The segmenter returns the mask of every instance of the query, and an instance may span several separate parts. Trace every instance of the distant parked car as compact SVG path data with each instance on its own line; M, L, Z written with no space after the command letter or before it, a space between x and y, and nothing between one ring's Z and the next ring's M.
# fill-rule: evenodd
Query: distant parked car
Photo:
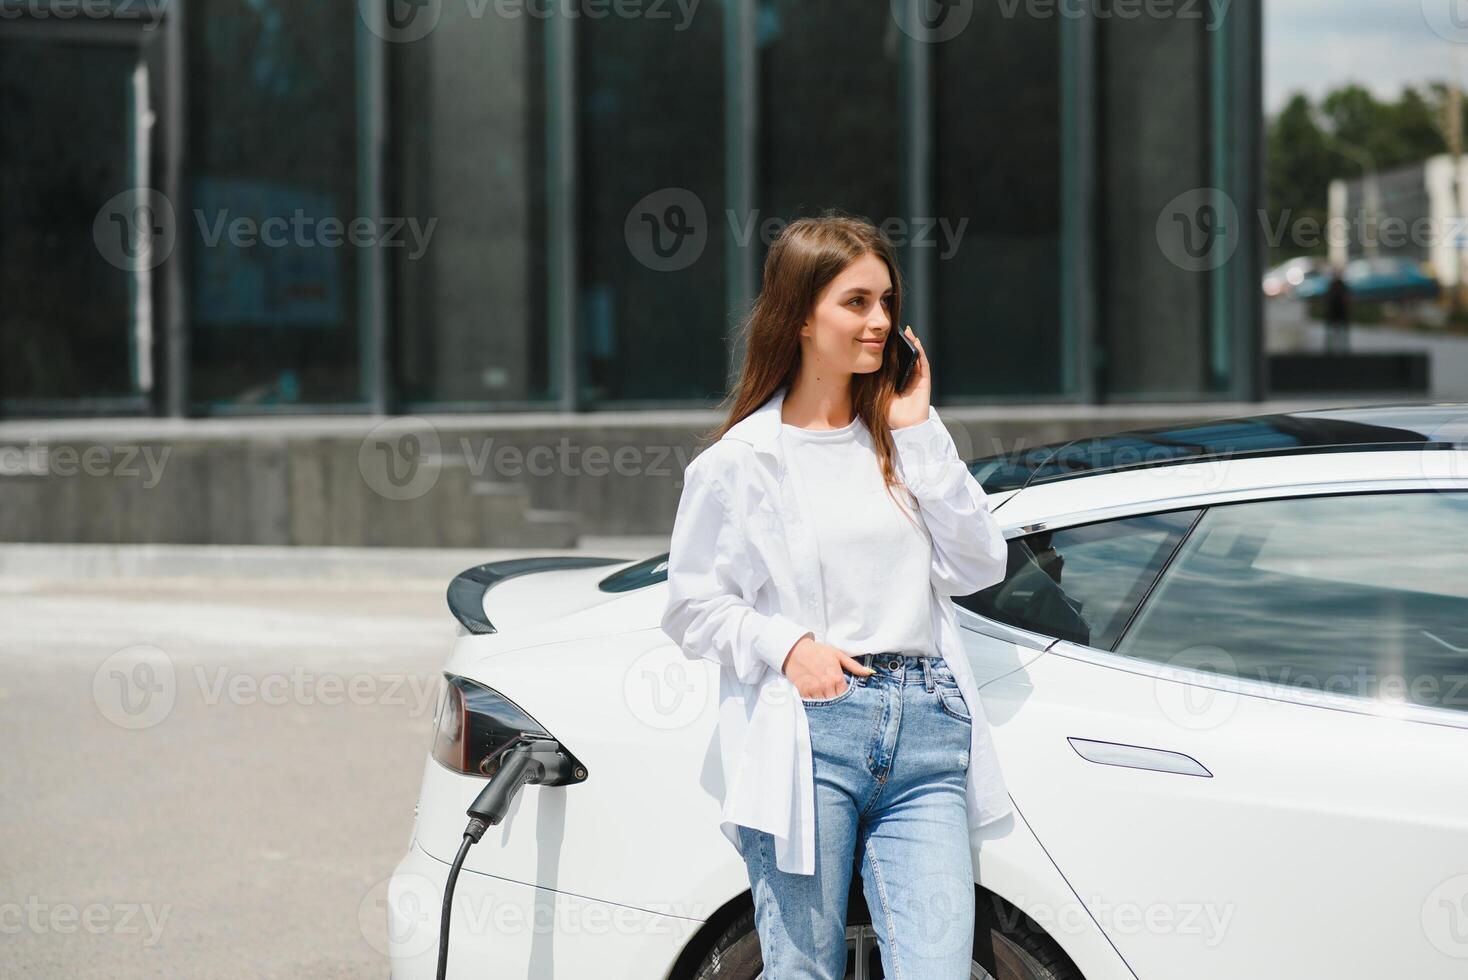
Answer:
M1346 265L1343 277L1351 292L1353 302L1382 302L1437 298L1441 289L1429 264L1402 257L1379 257L1368 259L1356 259ZM1324 296L1331 277L1327 274L1307 280L1295 289L1293 295L1303 300Z
M1328 261L1320 256L1300 256L1286 261L1268 270L1263 277L1263 290L1266 296L1271 298L1291 295L1303 284L1319 277L1327 276L1330 268Z
M1441 289L1436 279L1421 263L1410 259L1392 258L1361 259L1350 262L1345 269L1345 281L1352 291L1353 299L1360 301L1381 301L1437 298Z

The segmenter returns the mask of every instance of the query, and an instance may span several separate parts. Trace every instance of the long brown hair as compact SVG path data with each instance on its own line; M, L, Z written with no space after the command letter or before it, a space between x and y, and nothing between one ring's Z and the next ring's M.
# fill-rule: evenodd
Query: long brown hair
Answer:
M829 209L818 216L798 218L788 224L770 246L764 265L761 291L740 329L745 338L745 354L738 382L720 405L729 407L725 421L706 438L713 442L763 404L780 387L794 384L800 361L799 329L814 309L821 292L852 262L869 253L886 263L893 287L889 316L893 333L901 328L903 278L890 237L868 219ZM851 376L853 410L871 434L889 497L896 486L906 489L894 465L895 446L887 420L889 405L896 392L897 354L895 337L884 346L882 367L875 371Z

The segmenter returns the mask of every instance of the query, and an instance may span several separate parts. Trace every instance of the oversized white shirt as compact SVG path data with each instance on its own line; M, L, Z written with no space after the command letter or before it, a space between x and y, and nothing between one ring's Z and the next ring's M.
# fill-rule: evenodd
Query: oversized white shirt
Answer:
M774 836L777 868L790 873L814 874L814 789L809 727L797 687L781 670L786 655L802 635L824 636L827 625L817 546L807 502L789 475L780 412L788 388L782 386L766 402L731 428L687 465L670 545L666 602L660 626L689 659L705 659L721 665L718 737L723 776L720 830L739 852L738 824L764 830ZM969 472L933 406L926 421L894 430L898 471L916 499L931 549L929 611L937 649L950 666L972 718L967 785L968 822L972 832L1013 810L961 636L951 596L970 594L1004 579L1008 548L981 485Z
M892 651L915 655L936 655L929 609L931 546L915 508L909 507L899 487L887 492L872 436L859 417L843 427L814 431L785 423L783 436L797 449L787 455L809 513L817 542L828 630L814 637L854 656Z

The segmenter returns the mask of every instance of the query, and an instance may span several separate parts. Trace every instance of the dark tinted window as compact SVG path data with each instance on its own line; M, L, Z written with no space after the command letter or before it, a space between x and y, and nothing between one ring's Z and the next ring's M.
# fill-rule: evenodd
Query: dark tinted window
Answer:
M1197 509L1134 517L1038 533L1010 541L1009 571L1002 583L954 601L980 615L1035 632L1109 650L1168 558L1198 513Z
M1450 404L1374 406L1205 420L1199 422L1139 429L1018 448L1012 452L971 460L968 467L987 492L992 493L1096 474L1212 458L1251 458L1279 454L1384 450L1410 450L1459 451L1463 442L1461 408Z
M385 249L391 276L391 316L398 396L408 404L435 403L450 412L550 399L552 345L547 317L549 243L546 235L547 185L556 179L547 158L546 64L548 20L525 12L487 18L473 2L428 5L398 4L402 16L437 17L433 31L411 43L388 44L390 215L433 230L426 244Z
M660 582L666 581L669 553L666 552L641 561L609 575L599 582L599 590L606 592L628 592Z
M602 9L575 20L577 91L577 185L574 203L579 264L575 298L581 395L588 404L673 400L716 401L726 381L727 297L723 287L729 233L725 202L724 55L723 15L713 4L683 8L645 4Z
M132 273L145 230L132 226L149 200L114 197L133 185L129 173L132 149L139 137L134 73L140 66L140 51L130 46L74 45L8 34L0 45L0 229L0 292L0 398L33 402L39 414L53 400L134 395L146 373L138 338L144 336L132 292L143 281ZM0 23L13 28L22 10L5 3Z
M933 191L938 226L915 241L930 241L935 322L924 335L922 322L913 322L935 362L964 365L944 378L944 396L958 400L992 400L1005 396L1052 395L1075 390L1080 375L1071 360L1080 347L1064 312L1086 289L1070 276L1074 265L1062 253L1065 190L1062 149L1067 139L1062 120L1066 86L1074 83L1074 62L1064 57L1063 35L1075 26L1067 17L1018 16L1004 3L931 5L931 16L941 24L967 19L963 30L932 45Z
M1257 680L1365 697L1468 710L1468 550L1462 546L1468 527L1468 493L1420 492L1283 499L1212 507L1199 522L1115 651L1121 654Z
M760 233L759 224L775 217L779 225L830 206L866 216L878 225L900 214L899 138L904 126L899 107L899 50L897 26L888 3L855 4L842 0L759 0L757 7L757 60L760 126L757 146L755 214L737 214L741 238L751 228L756 269L762 269L772 235Z
M298 3L293 0L199 0L188 4L186 50L189 215L179 214L179 235L189 235L189 351L192 362L192 394L202 412L232 408L269 411L294 403L353 405L365 400L359 276L371 245L356 245L374 233L348 238L344 226L365 215L359 182L358 74L366 45L358 13L352 5Z

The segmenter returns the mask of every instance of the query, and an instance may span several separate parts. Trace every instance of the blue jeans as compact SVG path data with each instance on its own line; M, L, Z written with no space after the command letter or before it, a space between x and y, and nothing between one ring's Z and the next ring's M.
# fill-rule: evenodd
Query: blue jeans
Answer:
M841 980L848 970L847 901L857 863L885 974L889 980L963 980L971 976L975 899L966 807L966 786L971 719L955 679L943 659L884 653L856 657L877 672L862 678L846 673L847 688L830 699L804 699L811 740L815 797L815 875L792 874L777 869L771 834L741 825L738 830L753 894L765 980Z

